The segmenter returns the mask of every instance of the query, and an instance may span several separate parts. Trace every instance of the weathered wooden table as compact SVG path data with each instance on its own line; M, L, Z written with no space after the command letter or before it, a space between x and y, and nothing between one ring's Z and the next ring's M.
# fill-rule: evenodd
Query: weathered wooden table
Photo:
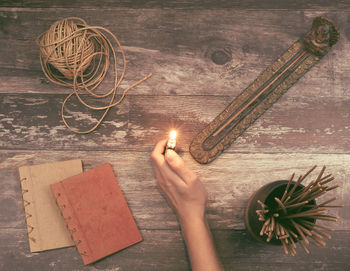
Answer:
M18 1L2 0L0 4L0 162L0 270L188 270L190 266L177 219L157 188L149 154L158 140L165 138L170 128L175 125L179 131L179 143L184 149L183 157L189 167L197 172L209 193L208 218L219 254L227 270L349 270L350 243L349 182L350 150L350 3L346 1L295 1L275 6L276 1L216 1L100 1L46 1L42 0ZM20 166L65 160L82 158L85 170L109 162L112 166L143 236L143 242L104 259L85 268L75 247L30 254L18 172ZM94 133L78 136L67 129L60 118L60 106L70 89L53 85L43 75L39 61L39 51L34 40L56 20L71 16L83 17L90 25L103 26L111 30L120 40L126 52L127 72L121 90L152 71L153 76L130 92L123 103L110 111L105 121ZM333 173L341 188L332 192L345 207L333 212L341 217L326 247L310 247L311 255L306 255L299 247L295 257L284 255L282 247L262 245L256 242L246 233L243 222L244 207L250 195L262 185L275 180L288 178L292 173L301 174L315 164L327 166L327 173ZM331 51L228 149L211 164L199 166L188 153L188 147L193 137L203 128L268 65L309 29L313 18L322 14L334 20L339 27L340 39ZM97 117L75 105L83 122ZM110 76L106 83L112 83Z

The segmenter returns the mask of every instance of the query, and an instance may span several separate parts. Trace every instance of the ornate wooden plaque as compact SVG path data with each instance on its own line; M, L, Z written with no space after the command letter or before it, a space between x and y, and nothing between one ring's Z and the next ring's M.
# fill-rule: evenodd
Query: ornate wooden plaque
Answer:
M334 23L329 19L322 17L318 17L314 19L311 30L298 40L271 65L264 70L256 79L255 81L244 90L202 131L194 138L190 146L190 152L196 161L203 164L209 163L213 160L235 140L259 117L275 102L304 74L323 57L338 40L339 33Z

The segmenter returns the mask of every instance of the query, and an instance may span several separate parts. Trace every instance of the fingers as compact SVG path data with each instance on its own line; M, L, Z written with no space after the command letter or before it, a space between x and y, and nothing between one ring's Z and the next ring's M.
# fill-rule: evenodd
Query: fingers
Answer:
M168 164L165 160L165 158L163 154L166 144L167 140L163 140L159 142L158 142L155 147L151 154L152 161L156 170L156 171L158 182L161 182L161 185L167 185L167 182L170 182L175 185L179 186L183 186L184 184L183 180L170 168Z
M163 153L167 143L167 140L160 140L156 145L151 154L151 159L152 157L153 162L160 163L158 162L164 161L164 157Z
M196 179L197 175L187 167L182 159L175 151L171 150L167 150L165 154L165 160L169 166L171 170L175 172L184 182L188 183Z

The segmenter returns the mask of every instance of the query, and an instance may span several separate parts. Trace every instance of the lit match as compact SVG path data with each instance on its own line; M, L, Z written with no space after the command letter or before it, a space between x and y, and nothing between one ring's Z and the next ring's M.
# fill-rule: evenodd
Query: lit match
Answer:
M168 149L175 150L176 144L177 131L175 130L171 130L169 134L169 138L166 146L166 150Z

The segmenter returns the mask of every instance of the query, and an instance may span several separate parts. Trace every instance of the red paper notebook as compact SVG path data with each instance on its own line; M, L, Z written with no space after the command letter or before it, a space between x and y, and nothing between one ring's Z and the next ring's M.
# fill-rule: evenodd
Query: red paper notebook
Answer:
M143 240L115 177L111 167L108 163L66 179L60 182L51 185L51 188L68 228L85 265L92 263L102 258Z

